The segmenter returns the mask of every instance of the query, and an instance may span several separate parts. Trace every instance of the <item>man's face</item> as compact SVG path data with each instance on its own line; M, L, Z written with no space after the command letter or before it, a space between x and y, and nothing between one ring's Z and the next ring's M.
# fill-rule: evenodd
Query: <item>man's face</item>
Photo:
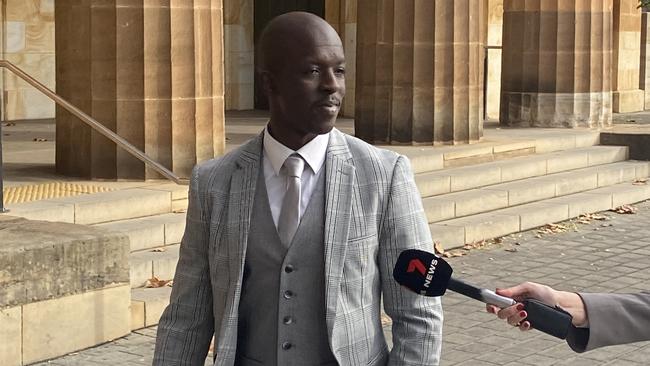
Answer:
M284 131L271 131L275 134L286 134L303 139L312 139L315 135L329 132L334 126L345 92L345 62L343 49L338 36L325 34L308 36L306 41L289 49L284 58L283 64L272 74L274 87L269 94L272 104L272 116L275 120L276 128Z

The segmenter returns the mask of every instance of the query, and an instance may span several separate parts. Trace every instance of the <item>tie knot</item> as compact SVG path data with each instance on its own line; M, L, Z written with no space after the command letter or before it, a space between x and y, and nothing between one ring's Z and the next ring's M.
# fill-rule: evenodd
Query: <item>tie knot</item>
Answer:
M285 161L283 166L284 166L289 177L295 177L300 178L302 174L304 167L304 161L300 155L294 154L288 157Z

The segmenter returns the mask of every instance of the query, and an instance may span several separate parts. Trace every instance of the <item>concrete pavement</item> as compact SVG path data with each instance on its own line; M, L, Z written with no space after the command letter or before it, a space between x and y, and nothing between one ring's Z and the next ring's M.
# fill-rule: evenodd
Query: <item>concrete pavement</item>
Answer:
M557 233L549 234L534 230L504 238L502 242L489 244L482 248L468 251L466 255L447 259L455 269L455 275L472 283L489 288L512 285L525 280L533 280L552 285L559 289L574 291L632 292L650 291L650 201L636 204L638 212L634 214L601 213L607 220L584 220L590 223L564 222L565 231L556 228ZM442 359L442 365L472 366L557 365L650 365L650 342L610 347L575 355L564 342L535 331L523 333L484 311L482 303L449 292L442 298L445 314ZM151 365L156 329L153 327L141 330L113 342L37 365Z

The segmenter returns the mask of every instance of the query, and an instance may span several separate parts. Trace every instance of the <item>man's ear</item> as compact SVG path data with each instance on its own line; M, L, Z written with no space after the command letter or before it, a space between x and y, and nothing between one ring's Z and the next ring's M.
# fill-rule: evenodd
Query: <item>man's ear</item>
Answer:
M272 74L268 71L265 70L260 72L260 78L262 83L262 87L264 92L267 96L274 94L277 89L275 84L275 80Z

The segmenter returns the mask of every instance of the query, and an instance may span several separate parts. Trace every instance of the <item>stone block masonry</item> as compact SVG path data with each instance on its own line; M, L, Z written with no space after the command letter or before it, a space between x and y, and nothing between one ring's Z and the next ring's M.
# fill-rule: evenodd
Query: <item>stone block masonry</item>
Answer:
M23 365L51 358L92 346L126 335L130 330L129 240L127 236L110 232L100 228L55 222L34 221L2 215L0 222L0 342L0 365Z

